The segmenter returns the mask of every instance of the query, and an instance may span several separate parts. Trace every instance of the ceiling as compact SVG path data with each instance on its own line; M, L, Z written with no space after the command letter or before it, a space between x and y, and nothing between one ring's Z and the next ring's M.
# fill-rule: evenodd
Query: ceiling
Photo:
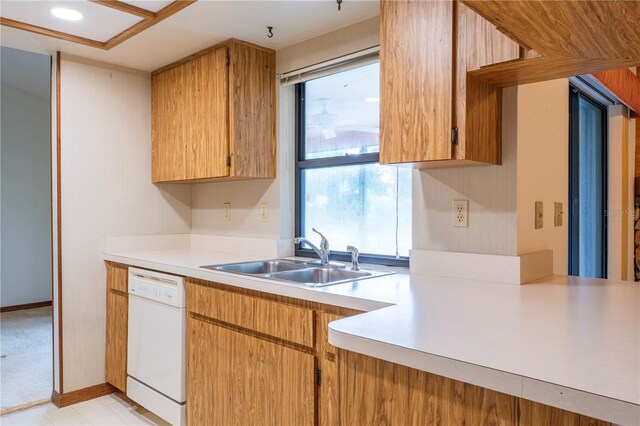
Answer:
M50 98L50 57L47 55L37 54L20 50L4 47L0 47L0 82L3 84L47 100Z
M200 0L181 11L108 51L48 37L0 25L0 41L1 45L50 55L58 50L66 53L147 71L152 71L214 44L232 37L269 47L277 50L334 30L377 16L379 12L379 0L343 0L342 10L338 12L335 0L248 1L240 0ZM87 1L28 0L2 0L2 17L6 10L12 11L25 9L18 4L24 4L45 10L58 4L71 3L73 8L86 7ZM100 18L95 20L86 31L90 31L94 34L107 34L116 27L115 19L110 17L111 13L122 13L105 7L94 5L106 10ZM152 11L160 8L167 2L151 0L128 1L128 2ZM64 23L60 31L71 32L76 22ZM274 38L267 38L267 26L273 26Z

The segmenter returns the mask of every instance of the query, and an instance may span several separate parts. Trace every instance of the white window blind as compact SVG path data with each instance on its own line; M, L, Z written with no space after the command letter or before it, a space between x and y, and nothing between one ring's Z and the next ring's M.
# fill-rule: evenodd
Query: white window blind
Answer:
M380 46L375 46L366 49L319 63L295 70L280 74L279 77L281 84L286 86L303 82L332 74L349 70L373 63L379 60Z

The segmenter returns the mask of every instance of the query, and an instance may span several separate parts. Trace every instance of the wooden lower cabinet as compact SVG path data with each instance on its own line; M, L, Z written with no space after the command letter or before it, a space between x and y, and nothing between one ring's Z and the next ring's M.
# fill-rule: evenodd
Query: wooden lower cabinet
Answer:
M128 294L119 288L126 288L127 284L126 266L107 263L107 270L106 318L106 336L105 377L105 381L122 391L126 393L127 363L128 321Z
M187 378L188 400L188 421L190 425L313 425L315 420L315 384L314 380L315 358L313 354L294 349L190 316L188 320L188 372Z
M339 350L338 358L339 368L339 413L341 425L461 425L536 426L540 425L559 426L605 426L609 423L462 382L344 350Z

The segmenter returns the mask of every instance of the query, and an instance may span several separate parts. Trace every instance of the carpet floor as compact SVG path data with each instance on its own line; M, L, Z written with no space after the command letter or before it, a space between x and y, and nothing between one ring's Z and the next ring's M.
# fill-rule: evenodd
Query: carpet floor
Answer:
M0 313L0 413L4 414L14 409L50 399L53 387L52 356L52 306Z

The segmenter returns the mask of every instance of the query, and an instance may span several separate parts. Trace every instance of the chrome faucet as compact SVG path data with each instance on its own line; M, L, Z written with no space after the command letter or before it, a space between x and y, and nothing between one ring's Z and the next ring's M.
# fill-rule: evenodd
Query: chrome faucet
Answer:
M328 266L330 262L330 254L329 243L325 236L314 228L311 230L321 236L321 240L319 248L312 243L307 239L303 237L298 237L293 240L297 244L304 243L310 246L319 257L320 259L320 264L323 266Z
M348 245L346 248L347 251L351 252L351 257L352 265L351 270L356 271L360 270L359 265L359 255L360 255L359 251L356 247L352 245Z

